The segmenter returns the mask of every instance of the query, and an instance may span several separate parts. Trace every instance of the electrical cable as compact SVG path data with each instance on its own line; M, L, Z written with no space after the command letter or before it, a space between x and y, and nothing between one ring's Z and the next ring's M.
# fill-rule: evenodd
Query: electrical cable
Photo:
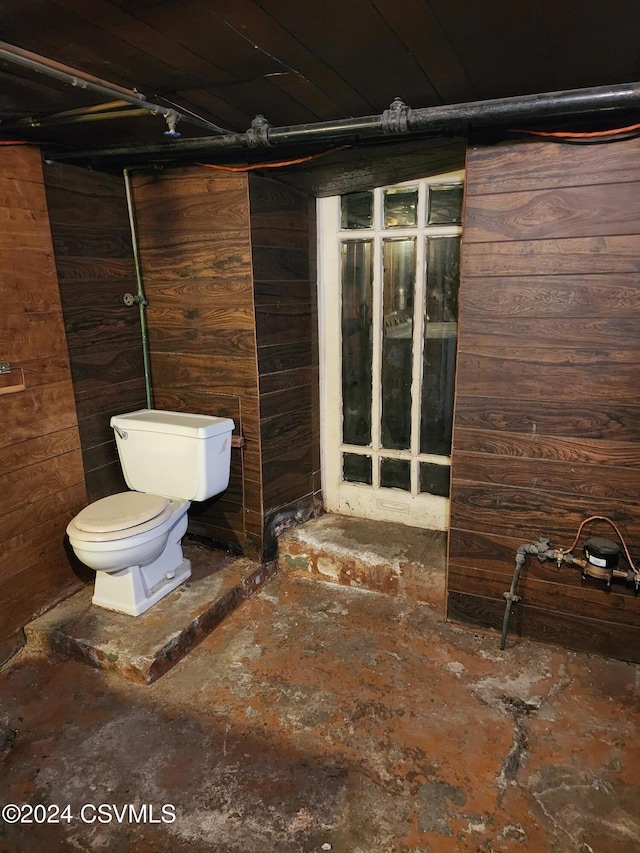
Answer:
M509 132L541 137L554 142L581 144L594 144L608 142L622 141L640 136L640 122L628 126L599 131L574 132L570 131L541 131L529 129L513 128Z
M631 131L640 130L640 123L624 127L601 131L580 132L560 131L540 131L524 129L513 129L513 132L517 132L546 137L581 138L611 136L621 133L626 133Z
M588 139L554 138L548 139L545 141L555 144L559 144L585 146L596 145L611 144L628 140L635 139L640 137L640 132L623 134L613 137L594 138Z
M318 153L288 160L272 162L251 164L240 166L226 166L217 164L197 163L196 165L223 171L238 172L245 172L258 169L276 168L303 163L330 154L340 151L351 146L341 146Z

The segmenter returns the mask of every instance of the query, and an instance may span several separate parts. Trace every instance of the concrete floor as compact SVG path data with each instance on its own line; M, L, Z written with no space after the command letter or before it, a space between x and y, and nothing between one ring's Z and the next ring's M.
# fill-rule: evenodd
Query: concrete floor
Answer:
M629 853L640 850L640 668L516 639L501 653L497 638L443 623L438 609L393 596L280 573L237 609L182 661L152 685L135 684L75 661L44 659L24 650L0 673L0 798L3 803L36 804L71 808L58 824L0 824L0 848L3 852L108 851L112 853L303 853L326 850L342 853L447 853L451 851ZM119 822L120 808L130 802L136 808Z

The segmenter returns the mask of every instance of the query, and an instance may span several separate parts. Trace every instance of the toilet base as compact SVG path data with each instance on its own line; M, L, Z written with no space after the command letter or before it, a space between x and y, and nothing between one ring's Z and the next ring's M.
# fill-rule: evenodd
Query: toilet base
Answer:
M191 576L191 562L187 559L183 559L176 569L158 574L158 572L148 572L155 564L146 567L135 566L116 572L97 571L92 605L134 616L141 615Z

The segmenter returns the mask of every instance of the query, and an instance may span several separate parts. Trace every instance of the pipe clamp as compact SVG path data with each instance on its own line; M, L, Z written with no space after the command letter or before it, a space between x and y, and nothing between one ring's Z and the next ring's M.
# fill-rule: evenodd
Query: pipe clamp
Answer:
M382 129L385 134L406 133L409 129L409 123L411 116L411 108L404 103L401 98L397 97L392 101L389 109L385 110L382 115L381 122Z
M251 124L251 127L247 130L245 135L248 147L253 148L264 146L271 147L271 143L269 139L269 132L270 126L265 116L259 114L255 116Z

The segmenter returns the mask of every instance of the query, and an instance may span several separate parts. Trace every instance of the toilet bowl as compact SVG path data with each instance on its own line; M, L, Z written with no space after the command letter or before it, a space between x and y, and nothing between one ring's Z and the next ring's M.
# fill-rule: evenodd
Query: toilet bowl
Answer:
M69 541L79 559L97 573L92 602L99 606L136 616L144 612L190 576L192 564L183 557L180 542L187 528L187 512L191 502L136 492L114 494L95 502L80 512L67 526Z
M191 573L191 562L183 557L181 541L188 527L187 513L192 501L202 501L223 491L229 483L231 433L235 424L231 419L159 410L146 409L112 417L111 423L116 435L116 444L125 480L131 490L102 498L81 511L67 526L69 541L75 553L83 563L97 572L92 603L98 606L135 616L142 614L189 577Z

